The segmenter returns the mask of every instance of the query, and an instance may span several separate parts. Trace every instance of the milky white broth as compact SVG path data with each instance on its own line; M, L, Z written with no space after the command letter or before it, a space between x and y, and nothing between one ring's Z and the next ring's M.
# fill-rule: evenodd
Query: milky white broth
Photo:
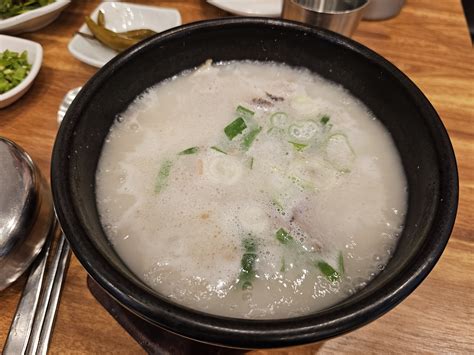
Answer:
M406 181L400 159L390 135L368 109L344 89L304 69L297 69L281 64L244 61L206 64L194 71L187 71L147 90L116 120L109 133L100 158L96 179L97 204L104 229L118 254L135 274L159 293L180 304L209 313L240 318L284 318L311 313L333 305L365 286L387 263L395 248L404 220L407 198Z

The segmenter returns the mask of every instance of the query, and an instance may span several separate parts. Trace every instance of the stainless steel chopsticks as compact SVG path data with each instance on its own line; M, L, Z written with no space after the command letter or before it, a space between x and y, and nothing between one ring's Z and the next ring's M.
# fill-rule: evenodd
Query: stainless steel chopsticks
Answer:
M51 245L55 230L55 224L54 222L52 228L46 240L42 251L33 263L14 317L10 329L3 351L4 355L13 354L25 354L27 349L36 314L37 307L40 300L41 293L47 261Z
M56 252L51 261L50 270L45 285L43 298L37 312L31 333L27 354L46 354L51 336L62 287L70 256L70 249L67 241L63 233L61 233Z
M71 253L67 240L56 224L48 239L45 248L33 265L11 326L7 341L3 350L3 355L34 354L46 354L48 349L61 292ZM52 239L61 232L55 249L48 266L48 255L50 254Z

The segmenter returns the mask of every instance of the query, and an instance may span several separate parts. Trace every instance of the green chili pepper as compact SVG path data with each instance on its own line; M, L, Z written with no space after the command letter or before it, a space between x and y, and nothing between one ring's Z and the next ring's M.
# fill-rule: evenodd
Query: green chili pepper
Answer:
M134 39L138 39L142 40L149 37L154 35L158 33L154 31L149 29L138 29L136 30L132 30L124 32L120 32L116 34Z
M103 44L117 51L122 51L139 42L139 40L125 37L121 36L114 32L105 28L100 26L96 23L88 16L85 19L87 25L89 29L93 34L96 39Z
M115 32L105 28L105 14L101 9L98 14L97 24L90 17L86 17L86 23L93 35L93 36L78 32L80 35L86 38L99 40L103 44L117 51L122 51L144 39L156 34L155 31L147 29L140 29L123 32Z

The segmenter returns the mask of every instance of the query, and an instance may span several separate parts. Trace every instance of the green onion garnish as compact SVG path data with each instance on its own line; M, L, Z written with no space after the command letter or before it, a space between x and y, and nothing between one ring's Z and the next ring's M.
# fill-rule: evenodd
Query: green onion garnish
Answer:
M242 147L245 149L243 150L248 150L252 144L258 134L261 132L262 128L263 127L259 127L252 130L244 137L242 143Z
M257 258L256 249L256 241L252 238L247 238L243 240L244 253L241 259L241 269L239 279L242 284L242 289L244 290L248 289L252 286L252 282L251 282L255 275L254 266L255 262Z
M290 141L287 141L291 144L292 144L295 150L300 151L304 150L308 145L307 144L303 144Z
M0 50L0 95L12 89L21 83L27 76L31 69L31 65L28 63L27 56L27 50L20 53L12 51L6 50L2 52ZM1 12L3 5L0 5L0 19L1 17ZM17 7L23 5L14 5L13 8ZM4 4L1 0L0 3Z
M158 174L155 185L155 193L160 193L162 189L166 186L167 180L169 176L173 162L169 160L165 160L162 164L158 173Z
M223 154L227 155L229 153L227 153L218 147L216 146L211 146L210 148L214 150Z
M316 263L316 265L324 276L330 281L333 282L339 280L340 276L340 274L331 266L327 263L323 261L320 261Z
M244 131L247 127L246 123L242 117L239 117L224 128L224 131L227 137L231 140Z
M178 155L189 155L197 153L199 150L199 148L197 147L192 147L187 149L186 149L178 153Z
M330 119L331 118L327 115L323 115L320 120L321 124L326 125Z
M293 237L285 230L282 228L280 228L276 233L276 237L278 241L283 244L287 244L291 241L293 241Z
M244 253L241 262L242 271L248 274L250 274L251 273L253 269L254 263L257 257L256 254L252 253Z
M236 110L237 113L241 116L245 118L250 118L254 116L255 112L251 111L251 110L240 105L239 105Z

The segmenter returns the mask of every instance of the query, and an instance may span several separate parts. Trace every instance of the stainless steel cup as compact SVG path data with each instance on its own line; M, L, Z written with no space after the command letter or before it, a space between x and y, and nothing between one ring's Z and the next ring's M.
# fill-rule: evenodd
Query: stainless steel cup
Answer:
M308 24L328 29L349 37L353 34L362 17L369 0L285 0L282 13L282 17L286 19L298 21Z

